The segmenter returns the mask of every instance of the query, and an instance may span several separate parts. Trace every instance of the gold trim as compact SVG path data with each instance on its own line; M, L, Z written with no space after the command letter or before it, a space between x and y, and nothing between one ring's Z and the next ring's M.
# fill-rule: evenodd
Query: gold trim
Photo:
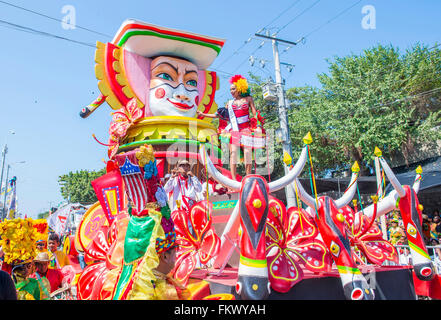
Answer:
M122 143L123 144L151 139L185 139L211 143L212 139L214 145L218 145L217 132L216 127L206 121L194 118L171 116L159 116L155 117L147 117L142 119L133 125L128 131Z

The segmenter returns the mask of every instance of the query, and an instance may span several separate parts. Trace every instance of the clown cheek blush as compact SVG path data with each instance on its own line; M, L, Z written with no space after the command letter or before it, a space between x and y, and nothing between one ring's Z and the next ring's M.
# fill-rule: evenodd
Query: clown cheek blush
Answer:
M196 106L200 105L199 104L199 96L196 96L195 101Z
M165 90L162 88L158 88L155 92L155 96L157 99L161 99L164 98L165 94Z

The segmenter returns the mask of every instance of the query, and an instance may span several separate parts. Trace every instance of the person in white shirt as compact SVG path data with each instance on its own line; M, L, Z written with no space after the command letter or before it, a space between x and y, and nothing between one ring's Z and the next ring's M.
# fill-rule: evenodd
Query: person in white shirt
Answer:
M198 201L198 195L202 190L202 186L200 182L196 176L190 171L190 166L189 162L185 160L181 160L178 164L178 168L172 170L172 174L170 178L164 186L164 189L167 194L171 193L170 197L174 200L171 202L172 208L172 212L178 209L177 201L180 202L180 208L185 210L189 210L193 204Z

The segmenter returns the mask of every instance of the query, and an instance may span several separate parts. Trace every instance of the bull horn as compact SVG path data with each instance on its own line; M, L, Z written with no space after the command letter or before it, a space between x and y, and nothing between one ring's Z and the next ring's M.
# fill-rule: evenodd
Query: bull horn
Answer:
M295 182L298 188L299 198L307 205L312 208L315 208L316 204L316 203L315 199L308 194L304 189L302 185L298 179L296 177L294 184ZM316 209L318 210L320 206L320 202L318 205L319 207Z
M400 198L404 197L406 194L405 190L404 189L387 163L382 157L379 157L379 159L380 163L384 170L390 182L394 188L397 192Z
M416 170L416 174L417 174L414 182L412 187L416 194L418 194L420 188L420 184L422 179L422 173L423 171L421 166L418 166Z
M360 170L359 166L357 162L356 161L352 167L352 175L350 183L348 188L344 193L342 197L334 201L338 209L342 208L343 207L349 203L353 198L355 194L355 192L357 188L357 184L358 174Z
M303 169L304 166L306 162L307 156L307 146L305 146L302 150L301 154L297 162L293 168L289 171L289 173L275 181L269 182L268 186L269 188L269 193L274 192L281 189L285 187L294 181Z
M207 166L207 171L212 175L214 179L223 185L234 190L239 191L241 188L241 183L235 180L230 179L220 173L214 166L210 158L206 152L205 147L206 146L202 145L201 144L199 152L201 160L202 163Z
M376 214L377 218L392 211L392 210L396 209L396 204L398 199L398 195L396 191L392 190L386 197L380 200L377 204L377 212ZM357 215L365 215L370 219L371 219L374 213L374 206L375 205L371 204L362 211L357 212ZM358 223L354 226L357 227Z

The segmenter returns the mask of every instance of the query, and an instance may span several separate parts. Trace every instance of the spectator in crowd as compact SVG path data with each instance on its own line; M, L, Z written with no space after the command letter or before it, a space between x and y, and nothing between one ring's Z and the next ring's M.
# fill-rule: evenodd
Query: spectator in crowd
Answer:
M221 195L227 193L228 189L223 186L223 185L218 183L217 181L212 178L211 174L208 173L208 189L209 195ZM206 199L207 195L206 196L207 190L207 180L204 173L203 173L202 177L202 181L204 181L202 184L202 190L200 194L200 198L202 199Z
M430 246L434 246L434 247L436 248L428 248L428 253L436 268L438 273L440 273L441 271L441 250L440 248L435 246L439 246L439 242L437 239L433 239L433 237L430 241Z
M433 219L432 223L430 225L430 237L434 239L438 240L439 236L439 234L437 230L437 226L439 231L439 225L441 221L441 218L438 216L434 216Z
M39 252L34 260L35 268L36 266L36 271L29 277L36 279L40 281L42 278L46 278L49 282L50 286L50 291L51 293L56 290L62 287L63 283L63 275L59 269L49 269L49 265L50 261L49 254L46 252Z
M391 244L393 245L400 244L405 237L405 234L403 230L399 225L399 224L398 220L394 219L391 222L391 227L389 228L390 240Z
M47 252L47 245L45 240L39 240L36 242L37 252Z
M422 217L423 218L422 225L422 229L424 241L426 245L429 244L430 240L430 226L429 217L425 214L423 214Z
M52 233L49 235L48 242L48 248L50 252L50 257L51 261L49 265L49 268L54 269L60 269L66 265L67 265L71 264L66 254L57 248L60 246L60 241L59 237L56 233Z
M24 261L14 265L12 271L12 276L16 287L17 295L18 300L38 300L49 299L48 289L50 286L47 280L41 282L33 278L29 277L32 272L34 267L33 262Z
M17 295L14 283L12 279L8 273L4 271L0 270L0 300L17 300Z

